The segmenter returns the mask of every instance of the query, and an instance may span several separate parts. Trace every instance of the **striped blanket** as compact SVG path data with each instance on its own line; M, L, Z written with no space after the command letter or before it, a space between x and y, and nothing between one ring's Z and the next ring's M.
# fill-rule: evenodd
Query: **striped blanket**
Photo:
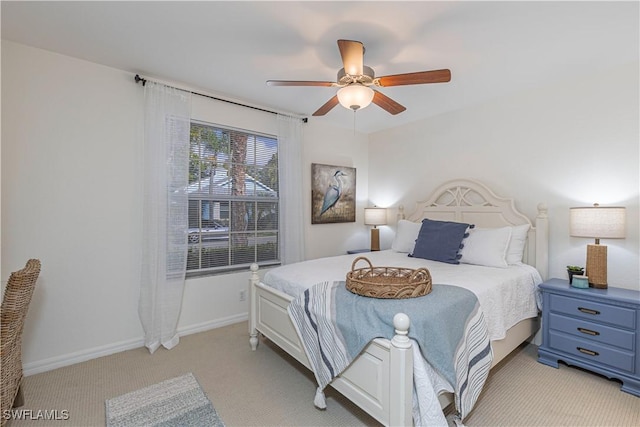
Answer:
M304 347L321 391L353 361L373 338L392 338L394 334L392 319L398 311L407 314L412 321L408 336L418 343L422 357L453 387L456 407L461 420L471 411L486 379L492 362L492 353L486 324L475 295L466 289L447 285L434 285L431 293L423 297L399 300L366 298L353 294L346 289L344 281L318 283L310 288L289 304L288 311Z

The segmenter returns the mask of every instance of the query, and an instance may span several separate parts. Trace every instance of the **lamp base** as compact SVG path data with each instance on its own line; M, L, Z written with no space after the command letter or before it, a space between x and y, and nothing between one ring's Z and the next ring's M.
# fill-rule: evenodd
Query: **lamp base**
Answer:
M589 244L587 247L586 274L588 277L589 284L591 287L605 289L608 287L607 282L607 246L596 244Z
M370 250L373 251L380 251L379 229L375 228L371 228L371 246Z

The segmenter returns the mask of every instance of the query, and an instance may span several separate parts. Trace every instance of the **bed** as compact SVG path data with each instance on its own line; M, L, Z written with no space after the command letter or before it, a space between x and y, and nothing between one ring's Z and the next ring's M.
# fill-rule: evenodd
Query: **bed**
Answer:
M468 268L476 278L484 278L484 271L495 271L504 276L516 270L538 281L548 276L548 223L546 207L542 204L538 205L538 213L533 222L517 210L513 200L500 197L483 184L472 180L458 179L441 184L426 201L418 202L410 215L405 215L403 208L398 209L398 231L391 250L365 254L374 265L408 266L413 268L424 264L432 273L435 282L441 271L453 273L454 281L464 284L464 274L458 274ZM411 320L399 313L392 317L395 333L391 339L376 338L372 340L353 362L329 384L384 425L413 425L413 400L415 356L408 335ZM300 291L321 281L342 280L358 255L344 255L284 266L270 270L261 280L257 264L251 265L249 339L251 348L256 351L260 333L284 350L308 368L313 369L287 309ZM478 231L487 230L525 228L521 254L522 262L500 269L491 267L465 264L451 265L409 257L399 248L403 243L400 238L411 224L419 223L426 218L437 221L449 221L474 224ZM525 311L524 318L491 319L491 313L487 313L493 356L491 367L495 365L516 348L535 334L539 327L537 311L530 306L525 309L517 308L514 312ZM452 394L445 393L438 396L439 406L444 407L453 401ZM495 297L495 293L477 295L481 306ZM523 300L520 295L509 300ZM533 294L523 299L536 298ZM535 284L530 292L535 294Z

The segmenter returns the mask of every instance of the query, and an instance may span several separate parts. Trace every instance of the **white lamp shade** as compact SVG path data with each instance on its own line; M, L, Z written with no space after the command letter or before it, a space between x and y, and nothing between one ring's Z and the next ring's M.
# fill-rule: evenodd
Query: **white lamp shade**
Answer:
M351 84L338 90L337 95L340 104L346 108L356 110L367 107L372 102L374 95L374 91L369 87L359 84Z
M596 205L592 207L582 207L570 208L570 235L574 237L580 237L614 239L625 238L626 211L624 207L600 207Z
M380 208L374 207L372 208L365 208L365 212L364 219L365 225L373 225L375 226L380 225L384 225L387 223L386 212L386 208Z

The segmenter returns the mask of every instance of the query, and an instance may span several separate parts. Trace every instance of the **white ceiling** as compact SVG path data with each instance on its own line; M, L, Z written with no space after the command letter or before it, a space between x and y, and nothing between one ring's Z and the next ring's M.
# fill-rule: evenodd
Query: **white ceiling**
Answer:
M355 127L359 131L369 133L484 102L489 99L567 79L604 71L634 61L639 57L639 2L508 2L458 1L386 2L305 2L212 2L92 2L1 2L2 38L125 70L134 74L166 80L274 110L309 116L335 94L336 88L318 87L268 87L264 82L269 79L332 81L342 65L336 42L340 38L362 41L366 47L365 64L373 68L378 76L444 68L452 70L452 80L448 83L380 88L382 92L408 108L396 117L373 105L356 113ZM324 117L309 119L328 122L350 129L354 126L353 112L338 105Z

